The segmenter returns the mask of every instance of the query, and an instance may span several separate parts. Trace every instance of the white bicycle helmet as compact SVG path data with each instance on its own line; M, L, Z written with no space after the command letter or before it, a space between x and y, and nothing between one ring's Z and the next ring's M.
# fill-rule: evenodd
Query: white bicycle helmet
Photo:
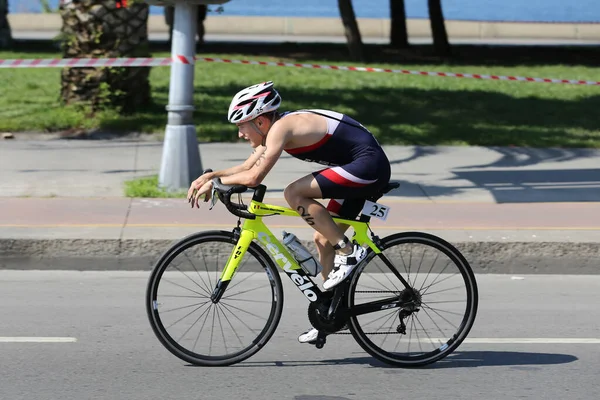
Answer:
M238 92L233 98L230 104L228 112L228 118L229 122L236 124L249 121L265 113L276 110L281 105L281 97L278 92L274 89L274 85L272 81L268 81L248 87Z

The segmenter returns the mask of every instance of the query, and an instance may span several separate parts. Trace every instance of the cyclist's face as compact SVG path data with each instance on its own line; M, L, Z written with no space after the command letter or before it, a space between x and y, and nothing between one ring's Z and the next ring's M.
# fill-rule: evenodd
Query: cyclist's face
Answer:
M250 142L251 146L255 148L262 144L263 137L258 133L253 125L253 121L245 122L240 124L236 124L239 130L238 134L239 138L242 138Z

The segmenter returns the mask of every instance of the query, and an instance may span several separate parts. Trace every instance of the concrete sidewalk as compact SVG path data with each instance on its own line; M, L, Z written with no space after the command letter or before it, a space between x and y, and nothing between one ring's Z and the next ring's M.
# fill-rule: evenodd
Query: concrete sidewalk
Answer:
M598 273L597 259L600 255L600 150L460 147L385 146L392 165L392 179L401 181L401 187L382 200L392 208L387 222L374 220L371 227L381 236L400 231L417 230L436 234L450 241L462 250L478 272L523 273ZM109 140L21 140L27 135L17 135L16 140L0 142L0 268L123 269L149 269L171 242L191 233L211 229L231 230L237 220L219 204L210 212L207 207L191 210L184 199L131 199L123 197L123 182L133 178L158 174L163 142L137 139ZM284 155L264 183L269 189L265 201L283 205L282 191L289 182L321 167ZM199 145L203 168L221 169L244 161L252 150L246 143L232 144L217 143ZM299 219L273 217L266 222L278 236L284 229L296 233L302 240L310 241L313 231Z

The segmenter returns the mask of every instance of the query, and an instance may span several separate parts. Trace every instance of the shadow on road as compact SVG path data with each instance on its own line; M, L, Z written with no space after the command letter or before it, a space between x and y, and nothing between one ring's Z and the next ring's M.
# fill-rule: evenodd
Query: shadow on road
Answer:
M577 360L576 356L565 354L543 353L511 352L512 351L467 351L461 352L459 351L449 356L445 359L427 367L432 369L445 368L475 367L492 366L513 366L518 367L544 365L563 364L573 362Z
M521 369L534 370L536 366L571 363L577 360L576 356L565 354L541 353L513 352L509 351L469 351L459 352L457 351L446 358L424 368L430 369L453 368L466 368L496 366L509 366ZM313 361L264 361L256 362L248 361L235 365L235 367L300 367L305 366L362 364L380 368L395 368L379 361L371 357L348 357L350 358Z

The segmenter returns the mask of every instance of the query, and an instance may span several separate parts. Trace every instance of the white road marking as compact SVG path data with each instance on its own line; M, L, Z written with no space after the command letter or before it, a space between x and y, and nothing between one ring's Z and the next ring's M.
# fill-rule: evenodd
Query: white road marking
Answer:
M462 343L477 344L600 344L600 338L468 338Z
M0 343L70 343L77 342L77 339L73 337L0 337Z

